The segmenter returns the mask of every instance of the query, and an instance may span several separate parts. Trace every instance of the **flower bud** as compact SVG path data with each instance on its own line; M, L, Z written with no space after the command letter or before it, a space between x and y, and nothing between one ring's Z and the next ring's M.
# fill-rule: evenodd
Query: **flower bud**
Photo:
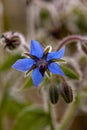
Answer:
M81 46L82 49L85 54L87 54L87 43L82 43Z
M58 89L56 85L52 86L50 86L49 89L48 93L49 97L50 100L52 104L56 104L58 101L59 97L59 93Z
M6 49L11 52L11 51L18 50L16 49L23 50L23 48L26 49L27 49L27 48L25 44L26 43L25 40L25 39L22 34L21 34L17 32L16 32L8 31L10 32L3 33L1 37L1 43L5 49ZM21 49L19 49L19 48L20 48ZM26 47L26 48L25 48L25 47Z
M63 83L60 87L60 93L63 98L64 99L66 103L71 103L73 100L73 92L71 88L67 83Z

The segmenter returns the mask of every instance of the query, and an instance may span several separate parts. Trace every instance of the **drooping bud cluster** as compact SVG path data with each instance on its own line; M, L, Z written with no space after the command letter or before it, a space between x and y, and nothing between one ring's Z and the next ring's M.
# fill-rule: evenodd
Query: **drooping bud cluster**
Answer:
M59 87L56 85L51 85L49 88L48 94L50 101L52 104L56 104L58 101L60 95L61 95L66 103L71 103L73 100L73 91L71 87L65 82L63 82Z
M24 36L21 34L17 32L16 32L8 31L10 32L6 32L2 34L0 42L4 48L5 49L9 51L14 51L20 48L20 50L23 49L23 48L28 50L25 44L26 43L25 40Z
M81 47L84 53L87 55L87 42L85 43L84 41L81 45Z

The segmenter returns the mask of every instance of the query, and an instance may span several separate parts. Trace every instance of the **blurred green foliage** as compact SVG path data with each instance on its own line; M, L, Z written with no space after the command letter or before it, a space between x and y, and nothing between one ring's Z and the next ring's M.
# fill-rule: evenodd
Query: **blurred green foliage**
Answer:
M10 55L12 56L7 57L7 59L5 59L5 60L0 66L0 72L2 72L9 69L10 67L11 69L11 65L12 67L13 63L17 62L15 61L20 58L20 55L12 55L14 56Z
M43 130L43 128L50 124L50 118L48 114L43 111L45 110L38 108L40 107L36 107L32 106L34 107L30 106L32 107L28 107L21 111L21 113L19 113L19 115L15 124L12 130L25 130L23 129L32 130L36 130L34 129L38 130L42 130L41 129Z
M75 8L73 10L74 17L76 17L74 20L75 23L81 32L82 33L84 34L87 33L87 18L86 18L84 13L83 13L81 9Z

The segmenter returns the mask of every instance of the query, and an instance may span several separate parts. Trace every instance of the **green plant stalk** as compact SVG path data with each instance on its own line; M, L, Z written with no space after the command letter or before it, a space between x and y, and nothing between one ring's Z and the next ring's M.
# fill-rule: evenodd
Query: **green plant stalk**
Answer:
M0 0L0 37L3 31L3 10L4 12L3 3L2 2L4 1Z
M54 124L53 121L52 111L52 107L49 101L48 97L46 93L46 91L43 87L42 95L43 93L43 103L44 109L47 113L48 112L50 119L50 130L55 130Z
M2 117L1 112L0 114L0 130L3 130L3 126Z
M76 35L70 35L72 36L68 36L61 40L58 44L57 50L56 51L60 50L60 49L66 45L75 41L80 41L82 44L82 42L86 42L86 38L85 40L84 36Z
M77 107L78 108L79 103L78 96L76 99L71 105L65 114L61 123L60 122L60 126L58 130L64 130L68 127L67 126L69 127L70 122L72 119L73 115L75 115L76 111Z
M3 93L3 94L0 105L0 130L4 130L3 124L3 120L4 110L8 97L9 84L7 83L6 87L5 85L5 89Z
M48 100L48 110L51 121L50 119L50 130L55 130L54 123L53 119L54 119L52 112L52 107L50 103L49 102Z

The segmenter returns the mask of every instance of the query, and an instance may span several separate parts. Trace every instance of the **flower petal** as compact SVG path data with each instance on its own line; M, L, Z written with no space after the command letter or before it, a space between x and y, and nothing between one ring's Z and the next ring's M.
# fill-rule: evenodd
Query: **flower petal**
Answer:
M41 47L40 43L34 40L31 40L30 53L30 54L35 56L39 58L41 58L43 56L44 50L42 46Z
M19 71L24 72L28 70L32 67L33 64L35 64L35 61L30 58L23 58L25 59L20 59L15 62L15 64L13 64L12 68L13 68Z
M56 52L52 52L48 53L47 57L47 61L54 59L58 59L62 58L64 54L65 48L62 48L62 49Z
M43 77L38 68L37 68L33 70L32 74L32 78L33 82L36 87L39 85L43 78Z
M56 74L64 76L64 73L60 67L57 63L50 63L48 66L49 71L53 73L54 74Z

